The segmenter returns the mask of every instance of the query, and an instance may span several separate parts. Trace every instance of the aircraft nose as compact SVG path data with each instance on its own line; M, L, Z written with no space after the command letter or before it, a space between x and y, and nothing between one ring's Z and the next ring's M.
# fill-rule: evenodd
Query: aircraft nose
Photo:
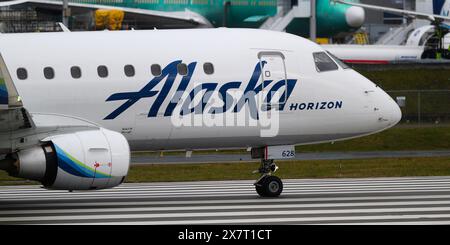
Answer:
M345 14L346 18L346 21L349 26L354 28L358 28L362 26L365 20L365 12L363 8L355 6L351 6L351 7L347 9Z
M395 101L391 99L392 105L390 107L390 114L389 118L390 120L392 125L395 125L400 122L401 118L402 118L402 114L401 110L399 106Z
M396 125L400 121L402 117L402 113L400 108L396 101L386 93L384 91L382 98L384 106L383 105L384 110L382 110L384 115L383 117L387 119L389 127Z

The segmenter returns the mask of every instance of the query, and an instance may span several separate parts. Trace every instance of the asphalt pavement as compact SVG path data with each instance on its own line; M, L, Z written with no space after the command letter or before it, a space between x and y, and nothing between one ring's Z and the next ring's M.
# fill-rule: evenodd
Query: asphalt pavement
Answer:
M109 190L74 192L45 190L37 186L0 186L0 224L148 224L152 225L187 224L450 224L450 177L419 177L413 178L332 179L317 179L285 180L285 190L279 198L261 198L255 192L251 181L188 182L166 183L125 184Z

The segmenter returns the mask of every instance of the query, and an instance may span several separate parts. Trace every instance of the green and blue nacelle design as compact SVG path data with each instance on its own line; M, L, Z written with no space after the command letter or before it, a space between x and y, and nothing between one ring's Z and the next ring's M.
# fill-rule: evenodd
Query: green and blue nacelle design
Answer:
M3 78L0 78L0 107L7 107L8 105L8 90L7 92L6 84Z
M79 190L100 189L113 187L122 183L127 175L130 164L130 151L128 143L126 139L122 134L103 128L97 128L93 127L92 129L50 136L42 141L45 154L45 165L43 167L45 174L41 176L34 174L36 180L40 180L47 189ZM23 167L27 169L27 163L23 161ZM38 155L40 147L36 147L36 154ZM31 169L37 169L36 164Z
M119 133L102 128L76 132L68 134L54 136L50 138L56 154L57 164L56 174L54 180L46 186L51 189L67 189L80 190L87 189L99 189L113 187L123 182L128 172L130 160L130 152L127 140Z
M110 188L119 185L124 181L129 169L130 163L130 150L127 139L121 134L83 121L84 124L80 124L78 131L68 130L62 126L60 130L53 131L50 136L39 141L40 143L18 151L9 156L14 159L14 163L5 170L12 176L41 182L44 187L48 189L69 190L86 190ZM66 116L60 115L55 115L55 120L59 120ZM73 117L68 120L76 120Z
M100 165L100 163L94 163L93 166L89 166L77 159L73 156L58 146L58 145L54 144L55 149L57 153L58 167L66 172L75 176L86 178L110 178L112 177L110 173L105 173L101 171L97 171L97 169ZM108 165L112 165L109 162Z

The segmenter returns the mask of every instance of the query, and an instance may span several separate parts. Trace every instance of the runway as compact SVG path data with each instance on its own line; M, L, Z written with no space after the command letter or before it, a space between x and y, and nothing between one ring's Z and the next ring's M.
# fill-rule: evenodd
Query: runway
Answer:
M0 187L0 224L147 224L151 225L170 224L450 224L450 177L422 177L418 178L331 179L318 179L284 180L285 188L281 197L273 199L257 197L251 181L195 182L169 183L125 184L113 189L87 192L48 191L35 186L12 186Z

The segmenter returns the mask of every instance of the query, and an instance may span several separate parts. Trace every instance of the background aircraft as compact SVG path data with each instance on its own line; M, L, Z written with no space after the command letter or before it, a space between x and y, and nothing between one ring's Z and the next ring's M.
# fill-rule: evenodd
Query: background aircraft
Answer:
M444 39L450 29L450 0L433 0L432 5L431 12L429 13L405 10L384 7L373 5L356 3L342 0L335 0L336 2L350 5L351 6L356 6L368 9L385 12L402 15L408 18L416 18L430 21L430 25L421 25L411 32L405 43L409 46L421 46L426 44L429 39L434 37L437 38L437 46L442 49L446 49L449 47L444 45Z
M428 58L435 59L445 58L450 60L450 35L449 30L450 19L449 15L450 11L450 0L434 0L430 9L431 13L426 13L396 9L364 4L354 3L339 0L338 2L374 10L404 15L410 18L416 18L430 21L432 25L424 25L412 30L403 45L324 45L323 47L340 59L348 63L385 64L397 61L411 61Z
M266 20L277 16L277 0L182 0L178 1L168 0L126 0L122 1L106 0L97 1L79 0L68 0L72 15L80 14L99 9L115 9L122 10L125 14L124 21L137 29L151 29L155 27L159 29L176 28L209 27L230 27L259 28ZM327 0L317 0L317 33L319 37L331 37L340 33L355 31L363 24L365 16L362 8L331 2ZM55 11L59 16L62 6L62 0L14 0L0 3L0 6L10 6L14 5L25 6L32 6L47 11ZM303 18L296 18L286 27L287 32L304 36L309 36L309 19ZM290 6L298 4L298 1L287 1L283 4Z

